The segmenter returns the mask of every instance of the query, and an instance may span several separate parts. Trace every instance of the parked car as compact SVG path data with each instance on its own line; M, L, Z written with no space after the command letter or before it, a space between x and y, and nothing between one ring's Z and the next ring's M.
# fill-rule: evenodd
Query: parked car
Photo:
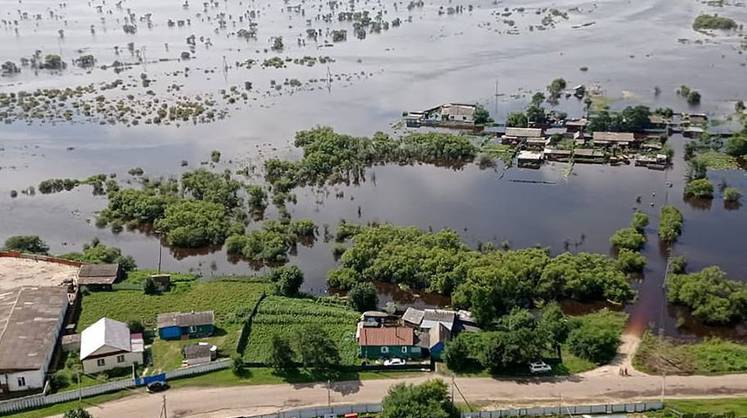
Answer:
M388 359L384 361L384 366L396 366L405 365L407 362L403 359L398 358L394 358L392 359Z
M170 387L169 386L166 382L162 381L157 381L149 383L146 387L147 391L150 393L154 393L161 392L166 390Z
M548 373L552 371L552 369L549 365L542 361L537 361L539 362L534 362L530 363L529 368L530 372L533 374Z

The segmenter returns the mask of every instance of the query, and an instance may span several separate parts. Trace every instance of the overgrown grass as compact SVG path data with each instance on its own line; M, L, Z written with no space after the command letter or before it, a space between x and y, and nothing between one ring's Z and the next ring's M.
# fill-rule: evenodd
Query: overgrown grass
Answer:
M714 338L695 343L679 343L668 338L660 339L648 332L644 336L640 346L634 358L634 365L638 370L652 374L660 374L664 371L668 374L702 374L709 375L718 374L737 373L747 371L747 345L725 340Z
M726 170L739 169L740 167L736 158L727 154L717 151L709 150L697 154L697 158L705 164L708 169L717 170Z
M680 417L681 415L674 413L672 410L687 414L699 414L703 413L710 414L718 414L733 413L738 417L743 417L747 416L747 398L742 397L740 398L704 399L682 400L667 400L665 403L665 409L661 411L647 413L648 417L664 418L665 417Z
M297 333L303 333L308 326L314 324L324 329L337 344L343 365L358 364L357 351L357 344L355 340L355 330L360 314L345 307L324 304L313 299L300 299L275 296L270 296L262 302L253 322L247 350L245 357L248 361L257 362L266 362L271 354L271 342L273 335L279 334L292 341Z

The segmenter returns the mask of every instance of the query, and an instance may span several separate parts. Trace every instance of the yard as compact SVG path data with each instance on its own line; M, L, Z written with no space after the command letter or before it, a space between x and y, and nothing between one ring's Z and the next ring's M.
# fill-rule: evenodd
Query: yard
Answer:
M297 333L302 333L310 324L318 325L328 333L333 341L337 342L343 365L357 364L357 344L355 340L356 323L361 315L345 307L324 304L312 299L294 299L276 296L270 296L263 301L254 319L245 358L252 362L266 362L271 352L271 342L273 335L278 334L288 338L292 341Z
M154 372L178 368L182 362L181 350L183 346L198 341L206 341L219 347L219 355L228 356L234 352L244 316L252 309L263 292L268 289L268 283L246 279L230 279L207 281L197 281L195 277L187 275L172 275L172 290L161 294L149 295L138 289L148 272L137 271L130 274L126 281L117 285L117 290L112 291L94 292L84 295L78 327L79 332L103 316L124 322L139 321L149 330L155 330L156 318L159 313L213 310L215 314L216 327L214 335L208 338L180 341L168 341L154 340L151 350Z
M662 340L648 332L644 336L640 346L634 358L634 365L636 369L652 374L659 374L663 372L670 374L713 374L742 373L747 371L747 345L714 338L695 343L680 343L667 338Z

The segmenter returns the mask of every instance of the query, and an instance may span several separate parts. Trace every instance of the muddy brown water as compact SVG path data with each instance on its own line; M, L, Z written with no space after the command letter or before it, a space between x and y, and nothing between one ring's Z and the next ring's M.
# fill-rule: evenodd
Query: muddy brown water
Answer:
M736 100L747 98L747 74L738 34L701 35L691 30L692 19L701 11L717 12L747 23L747 10L740 6L711 7L692 0L673 5L666 0L624 1L477 1L473 11L451 16L438 14L439 7L450 3L435 1L408 13L405 3L356 1L358 9L386 8L386 19L413 17L411 22L359 41L345 23L312 21L314 29L348 28L348 41L326 48L310 42L299 47L295 39L307 29L305 19L269 1L221 2L206 13L195 1L185 10L179 4L127 1L119 11L107 2L101 15L82 2L60 9L45 2L0 0L0 19L16 20L18 10L44 14L42 21L20 20L17 35L12 24L0 27L0 62L31 55L37 49L71 60L83 52L95 54L100 65L131 58L126 43L145 48L148 60L178 58L188 35L211 37L212 47L197 43L193 60L153 62L118 73L97 68L87 72L70 66L60 74L24 68L20 75L0 78L0 93L138 78L142 71L155 81L150 88L162 95L170 84L180 84L184 95L213 93L252 81L255 90L247 103L225 104L230 117L217 123L176 127L105 125L85 123L13 123L0 125L0 239L15 234L38 234L46 239L56 253L78 250L94 236L134 256L141 267L156 267L160 243L154 236L133 230L116 234L93 226L94 213L107 205L104 197L93 197L88 187L52 195L10 197L10 193L52 177L80 178L99 173L116 173L123 186L134 180L126 171L139 166L150 176L171 176L200 166L216 148L224 157L214 170L260 164L268 156L298 156L290 146L295 131L326 124L341 132L367 136L378 130L390 131L402 112L451 101L484 103L497 119L526 105L529 96L559 76L570 84L599 85L615 108L637 103L719 115L730 113ZM744 257L747 240L747 217L743 208L725 207L719 196L707 205L682 200L685 165L681 158L684 138L674 135L670 141L676 152L674 168L662 172L627 166L576 165L568 177L566 164L548 164L538 170L512 169L482 170L472 164L456 171L427 165L371 167L363 184L297 190L298 203L289 207L294 218L307 217L332 229L342 219L355 222L389 222L435 229L454 228L469 243L508 241L514 249L541 244L556 254L566 250L610 253L608 238L617 229L627 225L635 208L650 214L644 278L637 280L638 300L626 308L631 314L630 328L639 331L654 323L670 334L742 336L743 331L703 327L685 318L679 330L677 309L666 305L662 287L666 255L656 236L659 208L668 203L677 206L685 216L684 234L670 251L687 257L690 270L718 264L734 278L747 278ZM221 249L190 251L164 249L163 270L198 271L206 277L253 272L249 263L229 259ZM313 246L299 246L291 261L305 270L307 292L324 295L326 272L336 265L329 245L319 238ZM236 17L248 9L261 10L258 40L245 41L230 35L243 25L216 30L215 17L219 12ZM310 67L291 65L284 69L234 68L233 62L249 59L330 55L335 63ZM330 74L345 74L322 88L270 91L270 81L324 79ZM390 286L381 286L382 301L393 299L422 306L447 303L437 297L415 297ZM533 12L551 6L569 12L569 18L546 30L528 30L540 20ZM121 28L127 7L139 16L152 12L153 28L139 23L137 34L125 34ZM745 171L712 171L709 177L747 191ZM691 109L674 92L682 83L698 89L704 97L702 105ZM510 35L495 15L506 8L527 7L525 13L512 13L520 34ZM579 116L583 105L573 98L561 101L557 109ZM286 47L284 53L265 52L273 35L283 35ZM144 87L102 93L111 98L144 94ZM191 18L191 27L168 28L166 20ZM66 18L46 19L50 9ZM223 56L232 68L222 71ZM271 219L277 212L271 207L266 214ZM190 74L176 73L190 66Z

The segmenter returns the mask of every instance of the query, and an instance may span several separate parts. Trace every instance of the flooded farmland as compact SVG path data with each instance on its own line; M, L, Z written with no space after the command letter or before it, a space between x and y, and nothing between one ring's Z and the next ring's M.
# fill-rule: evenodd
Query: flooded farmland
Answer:
M558 77L600 90L612 109L638 104L704 114L723 121L733 113L735 102L747 98L746 40L742 31L703 33L692 30L693 19L700 13L716 13L747 23L747 8L742 2L652 1L372 1L334 2L217 1L195 2L100 1L67 3L0 0L0 62L15 61L19 71L0 76L0 93L19 95L47 89L82 89L63 99L38 100L27 108L0 108L0 238L18 234L38 234L58 253L76 250L95 236L135 257L140 267L156 267L160 243L155 236L136 231L113 232L94 226L95 214L106 206L106 197L92 195L89 186L51 195L10 195L49 178L84 178L101 173L115 173L121 186L138 183L127 171L138 166L149 176L174 176L193 168L211 165L216 172L258 167L251 181L261 183L260 163L271 156L299 157L299 151L291 146L294 132L323 124L353 135L402 131L402 112L450 102L480 103L501 123L509 112L525 108L531 95ZM309 218L333 229L341 219L357 223L382 222L456 231L470 244L507 241L512 248L545 245L555 254L568 250L609 253L612 232L627 225L634 208L651 215L644 252L648 260L636 301L625 309L631 312L631 327L641 329L654 322L672 334L697 335L720 333L745 337L747 330L707 329L689 322L678 328L678 312L666 304L662 289L667 255L658 244L656 228L660 206L673 203L685 216L684 232L671 251L687 257L689 270L717 264L734 279L747 279L744 257L747 246L747 219L744 208L726 207L718 197L708 204L687 203L682 197L686 170L683 135L673 135L668 142L675 152L672 166L663 172L628 166L546 164L538 170L470 165L457 170L426 165L372 167L361 184L298 189L289 210L293 218ZM252 272L249 263L231 261L222 248L190 252L164 249L163 270L201 272L205 277ZM329 244L320 238L311 246L300 245L290 261L305 270L307 292L326 293L326 272L336 264ZM710 179L747 191L747 178L742 170L709 170ZM555 108L572 116L582 116L584 103L572 97L561 99ZM684 83L702 93L702 103L692 107L675 92ZM49 69L28 62L57 54L65 65ZM375 23L362 31L354 14L365 12ZM221 162L209 164L211 150L221 151ZM96 58L93 66L78 65L86 54ZM386 294L401 300L397 292L381 289ZM276 217L276 209L269 207L266 217Z

